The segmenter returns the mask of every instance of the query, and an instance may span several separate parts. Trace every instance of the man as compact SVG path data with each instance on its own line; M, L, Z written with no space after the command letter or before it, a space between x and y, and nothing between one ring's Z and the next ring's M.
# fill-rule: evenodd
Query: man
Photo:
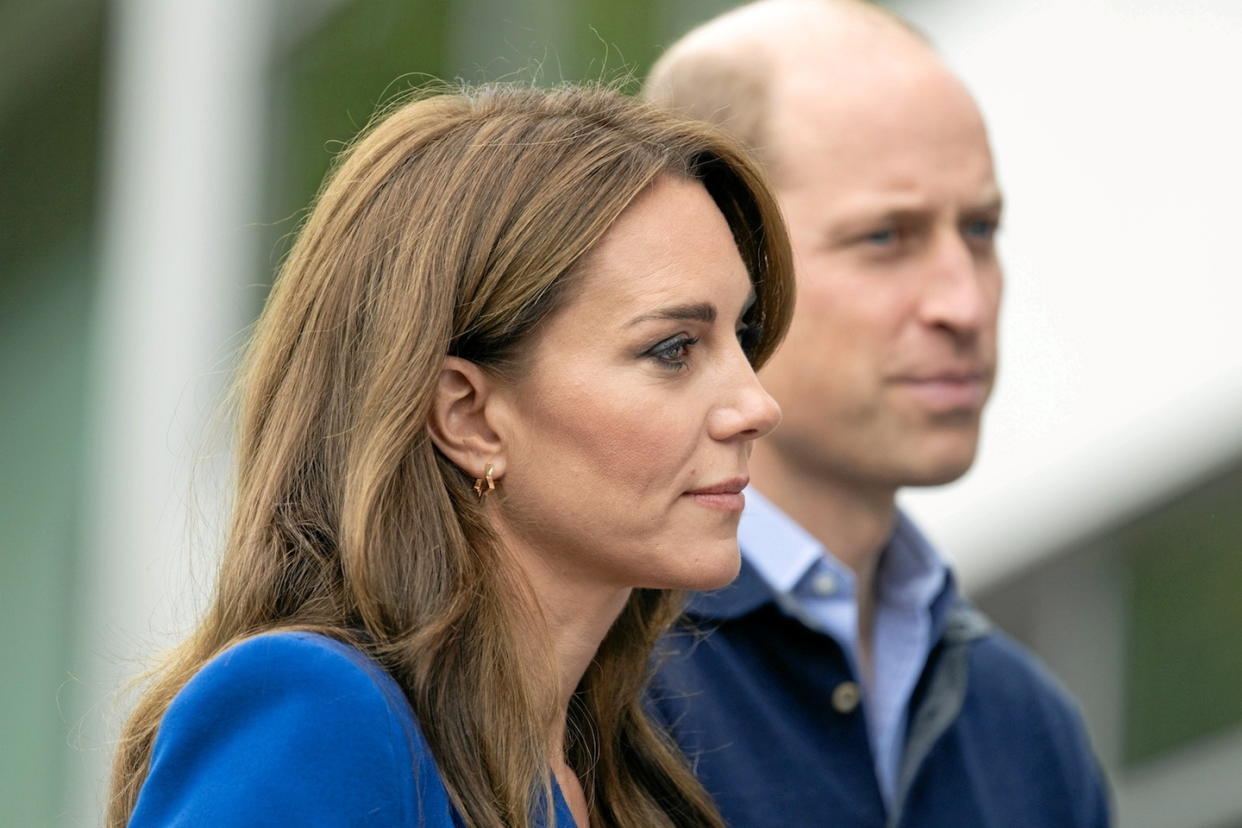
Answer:
M900 486L944 484L961 476L974 460L982 410L993 385L1002 276L994 242L1002 207L984 124L970 94L914 29L882 9L856 0L763 0L723 15L687 35L660 60L647 84L649 97L725 127L751 146L765 164L788 224L798 272L797 311L788 339L763 372L763 382L784 409L783 425L754 448L751 489L739 533L745 564L734 586L693 600L690 619L710 636L676 635L656 686L657 704L731 826L1105 826L1109 822L1107 793L1078 714L1039 665L960 598L944 562L894 504Z

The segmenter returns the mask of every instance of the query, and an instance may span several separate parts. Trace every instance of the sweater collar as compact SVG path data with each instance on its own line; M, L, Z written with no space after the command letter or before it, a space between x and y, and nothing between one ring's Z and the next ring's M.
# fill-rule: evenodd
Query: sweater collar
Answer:
M769 605L780 607L778 596L743 555L740 573L731 584L719 590L693 593L687 608L687 614L698 622L721 622L741 618ZM950 569L946 574L941 590L932 603L933 631L932 640L944 639L951 642L964 642L983 637L990 629L990 622L958 593L955 579Z

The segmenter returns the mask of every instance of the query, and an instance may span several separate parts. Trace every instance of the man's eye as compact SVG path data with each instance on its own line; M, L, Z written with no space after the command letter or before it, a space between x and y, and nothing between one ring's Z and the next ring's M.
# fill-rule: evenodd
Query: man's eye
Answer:
M986 219L967 221L963 228L963 232L968 239L979 241L991 241L998 229L998 222L994 220Z
M861 238L867 243L878 246L885 246L893 244L898 240L898 234L896 230L892 228L885 228L871 231Z

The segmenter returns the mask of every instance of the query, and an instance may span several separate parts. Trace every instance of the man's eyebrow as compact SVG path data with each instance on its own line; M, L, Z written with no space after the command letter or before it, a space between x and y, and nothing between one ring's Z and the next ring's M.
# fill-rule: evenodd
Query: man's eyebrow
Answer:
M628 323L631 326L647 321L656 320L676 320L695 321L710 324L714 322L717 316L717 312L715 306L709 303L693 303L665 307L654 311L637 316Z
M982 213L997 213L1002 212L1004 204L1003 196L998 195L970 208L965 212Z

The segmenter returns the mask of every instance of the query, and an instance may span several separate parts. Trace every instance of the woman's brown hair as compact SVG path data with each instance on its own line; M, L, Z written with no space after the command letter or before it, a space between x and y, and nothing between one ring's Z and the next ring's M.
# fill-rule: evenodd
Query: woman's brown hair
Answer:
M550 789L545 750L554 701L547 689L547 654L523 652L515 634L529 590L515 573L470 488L472 480L433 447L426 426L444 356L458 355L495 371L514 370L529 332L558 307L578 260L598 242L626 207L661 175L701 180L728 221L758 296L747 321L761 329L751 360L762 365L785 331L792 308L791 264L784 229L772 198L744 153L716 131L605 89L488 86L426 97L396 108L356 141L329 176L284 265L256 328L240 381L236 499L214 599L201 625L158 671L125 727L114 766L108 824L124 825L133 809L162 717L174 696L207 661L244 638L278 630L311 630L351 643L381 663L404 689L456 806L472 827L524 826ZM641 700L652 646L680 610L677 593L636 589L579 685L568 723L570 763L582 780L595 826L694 826L719 824L714 807L669 741L648 722Z

